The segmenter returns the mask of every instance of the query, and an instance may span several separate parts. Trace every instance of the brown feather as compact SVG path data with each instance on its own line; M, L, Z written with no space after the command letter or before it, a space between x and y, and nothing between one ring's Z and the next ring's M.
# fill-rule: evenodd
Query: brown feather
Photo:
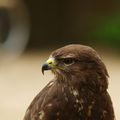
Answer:
M52 52L51 56L58 60L58 66L62 65L59 60L67 57L70 56L76 61L73 65L67 66L65 70L57 69L55 73L56 77L35 97L25 114L24 120L114 120L114 112L112 104L111 99L107 91L108 85L108 73L104 64L98 54L90 47L82 45L77 45L73 44L75 45L68 45Z

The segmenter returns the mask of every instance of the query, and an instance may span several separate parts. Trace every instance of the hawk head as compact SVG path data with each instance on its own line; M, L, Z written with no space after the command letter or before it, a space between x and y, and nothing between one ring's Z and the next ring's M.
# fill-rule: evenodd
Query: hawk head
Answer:
M63 78L71 77L78 78L83 77L83 79L89 79L91 77L97 79L99 79L95 82L100 82L95 84L99 84L99 83L103 85L103 83L106 88L107 86L107 78L108 74L105 66L101 59L95 50L90 47L82 45L74 44L72 45L68 45L54 51L52 53L49 58L46 62L42 67L42 71L44 74L44 70L51 70L55 75L56 76L60 78L62 77ZM87 82L92 82L94 81L86 80L84 81ZM102 79L106 79L106 81L99 80Z

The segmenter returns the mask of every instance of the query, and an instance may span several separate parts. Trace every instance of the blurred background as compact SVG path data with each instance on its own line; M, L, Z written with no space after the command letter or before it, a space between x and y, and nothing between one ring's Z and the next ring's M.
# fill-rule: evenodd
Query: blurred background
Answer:
M29 0L0 0L0 119L7 120L22 120L23 117L28 106L37 93L53 78L52 73L46 72L44 76L41 73L41 67L44 62L48 57L51 52L57 48L69 44L75 43L88 45L92 47L98 51L107 67L110 76L109 81L109 88L108 90L111 96L115 110L116 120L120 120L120 89L119 85L120 83L119 79L120 69L120 9L120 0L90 0L75 0L77 1L69 0L57 0L48 1L50 0L43 1L35 0L37 1Z

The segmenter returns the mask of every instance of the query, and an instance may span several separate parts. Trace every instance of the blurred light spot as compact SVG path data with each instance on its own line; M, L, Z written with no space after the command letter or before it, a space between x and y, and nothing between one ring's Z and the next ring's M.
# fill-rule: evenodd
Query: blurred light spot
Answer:
M6 5L9 4L8 0L4 0L7 2L1 2L0 0L0 55L2 59L1 59L0 63L2 63L2 64L13 60L17 58L24 50L27 44L29 37L30 26L29 21L29 15L26 7L24 2L23 2L19 0L12 0L10 5Z

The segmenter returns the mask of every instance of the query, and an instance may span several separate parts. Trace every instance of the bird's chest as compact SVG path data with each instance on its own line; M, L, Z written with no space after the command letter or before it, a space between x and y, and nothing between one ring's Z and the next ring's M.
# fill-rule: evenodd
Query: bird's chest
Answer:
M72 86L65 86L63 87L62 88L63 98L68 105L69 103L70 108L74 110L78 110L76 111L79 112L83 109L83 105L84 101L82 97L82 95L80 95L80 93L77 89Z
M69 120L91 120L91 116L93 111L93 109L95 105L95 99L93 93L89 91L88 92L84 91L84 88L83 90L79 90L75 87L71 85L64 85L60 87L61 91L61 98L62 98L60 103L59 105L59 109L62 105L63 109L61 111L62 115L60 120L64 120L64 119L66 115L67 120L69 117Z
M45 114L45 120L69 120L67 119L72 120L79 120L83 114L84 105L83 107L84 101L79 92L79 91L72 86L68 85L57 85L57 87L55 91L52 91L52 93L48 101L49 102L46 102L43 108L44 108L43 110ZM48 98L47 96L46 98Z
M56 85L58 86L54 88L54 87L50 90L48 95L46 95L45 101L41 111L44 111L44 117L42 118L45 118L40 120L86 120L84 119L86 115L86 112L87 110L90 115L91 113L91 107L89 108L89 112L87 106L86 101L89 101L84 99L87 98L84 95L84 94L73 86L71 85L66 85L62 84L64 85ZM41 113L40 116L41 118ZM53 94L50 94L51 93Z
M61 111L63 115L62 117L64 118L66 115L66 118L69 118L69 120L74 120L72 119L76 120L79 120L80 118L84 113L83 114L84 104L84 98L83 100L82 96L78 90L74 87L70 85L64 85L60 87L61 91L61 98L62 98L60 103L59 106L60 107L62 106L63 107L62 111ZM64 120L63 118L62 120ZM58 97L59 99L59 96Z

